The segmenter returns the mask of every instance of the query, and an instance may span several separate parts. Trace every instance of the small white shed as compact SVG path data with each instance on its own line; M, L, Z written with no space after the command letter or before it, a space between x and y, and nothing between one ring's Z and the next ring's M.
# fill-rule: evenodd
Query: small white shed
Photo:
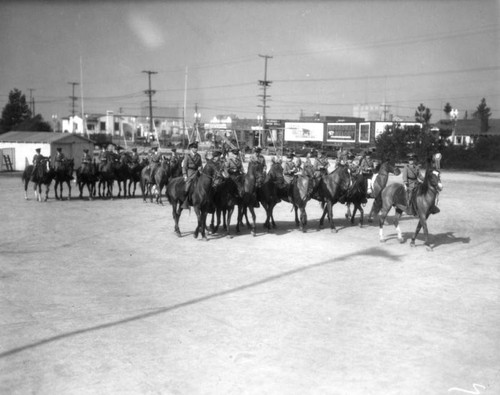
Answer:
M62 151L67 158L73 158L75 162L75 169L81 165L81 161L83 154L83 149L89 149L89 152L92 156L94 148L94 142L84 137L75 134L67 133L39 132L31 132L14 131L3 134L0 134L0 149L4 155L9 155L14 170L21 171L25 169L27 163L32 164L32 160L37 148L41 148L41 154L45 156L50 156L53 165L57 148L62 148ZM4 157L0 158L4 163Z

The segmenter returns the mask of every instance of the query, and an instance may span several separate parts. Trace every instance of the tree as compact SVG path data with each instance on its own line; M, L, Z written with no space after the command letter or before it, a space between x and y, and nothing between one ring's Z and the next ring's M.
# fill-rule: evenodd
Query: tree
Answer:
M427 129L432 115L429 108L427 108L422 104L420 104L420 105L415 113L415 116L416 122L422 123L424 129Z
M47 122L43 120L42 114L37 114L35 117L27 119L18 124L13 126L12 129L14 131L32 131L51 132L53 131L52 126Z
M17 89L12 89L9 94L9 98L8 102L3 109L2 114L0 121L0 133L4 133L12 130L14 126L32 117L31 111L26 101L26 97L21 91Z
M492 114L490 109L491 108L487 107L485 98L483 98L480 103L473 115L474 119L480 119L481 123L481 132L483 133L488 131L489 127L489 119Z
M452 110L452 107L449 102L447 103L445 104L447 105L445 105L443 110L447 117L448 120L450 118L450 114Z
M439 148L439 137L434 133L427 129L416 126L402 128L399 124L392 128L388 126L384 132L376 138L376 150L379 155L381 160L401 161L406 159L407 155L411 152L416 154L420 162L425 163L429 161Z

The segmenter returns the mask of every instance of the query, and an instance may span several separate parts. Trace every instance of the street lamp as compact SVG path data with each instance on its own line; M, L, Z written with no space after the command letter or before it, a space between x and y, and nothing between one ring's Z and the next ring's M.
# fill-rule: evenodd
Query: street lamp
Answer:
M262 141L263 119L263 115L257 115L258 125L258 131L259 135L258 142L258 146L262 147Z
M450 117L453 122L453 128L451 141L453 146L455 143L456 127L459 111L458 113L458 109L452 109L450 113Z
M195 141L197 137L200 142L201 138L199 132L199 127L198 129L199 122L201 118L201 113L196 110L196 111L194 114L195 124L195 128L194 132L196 135L195 134L194 139Z
M57 123L58 115L56 114L52 114L52 120L54 124L54 132L58 131L57 130Z

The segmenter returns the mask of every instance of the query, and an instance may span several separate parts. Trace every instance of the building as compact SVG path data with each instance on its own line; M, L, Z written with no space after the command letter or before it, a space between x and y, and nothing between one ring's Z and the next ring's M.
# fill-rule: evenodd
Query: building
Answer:
M57 148L61 148L64 155L68 158L73 158L75 162L75 168L80 167L83 154L83 149L87 148L92 155L94 148L94 142L78 134L68 133L30 132L13 131L0 135L0 149L2 152L2 163L4 163L4 156L8 156L12 162L13 170L18 171L24 170L27 164L32 164L32 159L37 148L41 148L41 154L45 156L50 156L52 165L54 164L54 160Z
M481 130L481 121L478 119L457 119L456 121L450 120L441 120L435 124L433 128L439 131L440 135L448 141L452 145L459 145L468 146L473 145L476 140L480 137L496 136L500 136L500 119L489 119L489 129L485 132Z

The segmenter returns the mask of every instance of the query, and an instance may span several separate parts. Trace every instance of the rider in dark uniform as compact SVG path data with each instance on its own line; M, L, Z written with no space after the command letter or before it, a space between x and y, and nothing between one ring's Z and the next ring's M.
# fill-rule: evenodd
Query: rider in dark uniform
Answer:
M330 164L326 155L326 151L318 151L318 155L315 161L313 166L314 168L314 174L315 178L319 178L323 176L328 174L328 168Z
M108 161L108 158L109 154L105 146L102 146L101 151L99 155L99 171L102 172Z
M404 183L407 193L407 205L409 210L408 214L416 214L411 206L412 205L413 197L416 191L417 186L423 181L419 166L415 163L416 157L414 154L409 154L408 164L405 165L402 172L403 183ZM431 214L436 214L440 212L439 208L434 205L430 210Z
M38 148L35 150L36 152L33 158L33 171L30 178L32 182L33 181L34 181L35 174L36 174L39 168L39 167L44 165L44 160L49 159L49 158L42 155L40 150L42 149Z
M92 159L89 153L89 149L84 149L83 151L84 153L82 159L82 166L84 167L89 167L92 160Z
M62 152L62 148L58 147L57 150L55 157L55 166L54 166L56 171L60 169L62 165L62 163L66 160L65 156Z
M182 165L182 171L185 183L185 187L186 197L181 208L185 209L189 209L189 204L188 199L190 190L195 179L201 170L202 168L202 159L198 152L198 142L193 142L187 147L191 150L184 158Z

